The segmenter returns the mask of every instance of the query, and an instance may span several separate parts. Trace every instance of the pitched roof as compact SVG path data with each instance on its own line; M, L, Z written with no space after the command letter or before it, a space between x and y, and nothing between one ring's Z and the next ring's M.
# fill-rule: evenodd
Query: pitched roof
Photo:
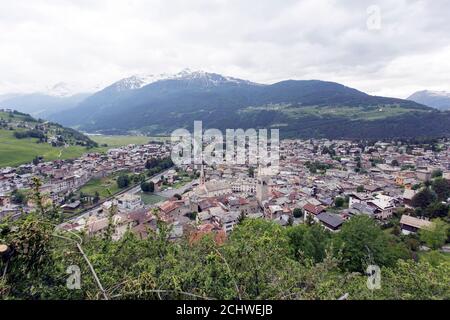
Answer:
M312 204L308 203L302 208L305 209L307 211L316 215L324 211L324 208L321 206L316 206Z
M400 224L402 224L414 227L420 229L426 228L432 226L432 222L425 220L421 219L406 215L402 215L400 222Z
M417 191L410 189L405 189L404 193L403 194L403 198L407 200L412 200L412 198L416 195Z
M151 214L150 214L149 210L145 209L139 209L128 213L128 217L129 219L137 222L140 224L148 222L154 219L155 217Z
M344 220L339 216L335 214L332 214L327 212L323 212L317 215L318 220L334 228L336 228L343 224Z
M181 204L177 202L173 201L166 201L160 205L160 209L165 213L169 213L174 210L181 206Z
M362 213L367 214L374 214L375 212L375 208L371 207L364 203L354 203L353 205L352 203L351 209L354 209Z
M87 225L89 234L90 233L95 233L107 228L109 224L109 222L108 218L103 218L101 219L95 220Z

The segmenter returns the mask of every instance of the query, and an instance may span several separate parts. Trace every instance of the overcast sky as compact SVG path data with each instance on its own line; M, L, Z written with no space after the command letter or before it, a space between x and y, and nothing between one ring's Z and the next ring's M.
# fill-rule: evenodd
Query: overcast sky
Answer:
M270 84L283 79L319 79L339 82L370 93L404 98L415 91L425 89L450 91L450 0L419 1L413 0L302 0L158 0L150 1L128 0L0 0L0 93L37 91L61 81L73 84L81 91L100 85L105 85L132 74L177 72L184 68L198 69Z

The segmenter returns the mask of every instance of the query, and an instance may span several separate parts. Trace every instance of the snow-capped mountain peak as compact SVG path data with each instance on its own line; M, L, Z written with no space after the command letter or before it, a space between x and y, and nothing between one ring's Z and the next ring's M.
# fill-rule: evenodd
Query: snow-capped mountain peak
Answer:
M252 82L231 77L227 77L214 73L210 73L200 70L193 71L187 68L175 74L169 74L165 73L159 74L140 74L131 76L123 79L113 84L113 86L117 91L134 90L139 89L145 86L159 81L168 80L200 81L205 86L211 87L226 83L243 84L250 84Z
M123 79L119 81L114 84L115 87L118 91L139 89L149 84L162 80L166 79L170 77L168 74L156 74L158 75L150 74L141 74L135 75Z
M213 73L209 73L201 70L193 71L187 68L181 71L173 76L174 79L191 80L201 80L204 84L208 85L213 86L226 83L245 84L251 84L251 82L246 80L239 79L231 77L223 76L219 74Z

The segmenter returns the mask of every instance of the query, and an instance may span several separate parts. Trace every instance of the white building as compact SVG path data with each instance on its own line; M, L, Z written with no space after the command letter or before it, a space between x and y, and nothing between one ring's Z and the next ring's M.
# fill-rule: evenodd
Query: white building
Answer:
M119 210L124 211L130 211L135 210L143 206L143 204L140 196L139 195L131 194L127 193L117 199L118 205Z

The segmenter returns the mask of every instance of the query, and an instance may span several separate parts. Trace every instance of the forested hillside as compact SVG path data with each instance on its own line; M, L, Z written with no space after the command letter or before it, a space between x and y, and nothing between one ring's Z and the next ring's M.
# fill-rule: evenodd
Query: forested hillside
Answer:
M109 134L125 134L131 131L136 131L147 134L169 134L174 130L180 128L192 128L194 121L202 120L204 128L217 128L223 130L229 128L279 128L281 137L309 138L314 137L363 139L368 138L377 139L403 137L437 137L450 135L450 112L441 112L412 101L392 98L373 96L338 83L314 80L284 81L269 85L258 84L247 81L204 72L183 72L170 78L162 79L142 86L141 82L135 83L128 79L122 80L94 94L82 102L75 108L51 116L55 121L89 132L97 132Z

